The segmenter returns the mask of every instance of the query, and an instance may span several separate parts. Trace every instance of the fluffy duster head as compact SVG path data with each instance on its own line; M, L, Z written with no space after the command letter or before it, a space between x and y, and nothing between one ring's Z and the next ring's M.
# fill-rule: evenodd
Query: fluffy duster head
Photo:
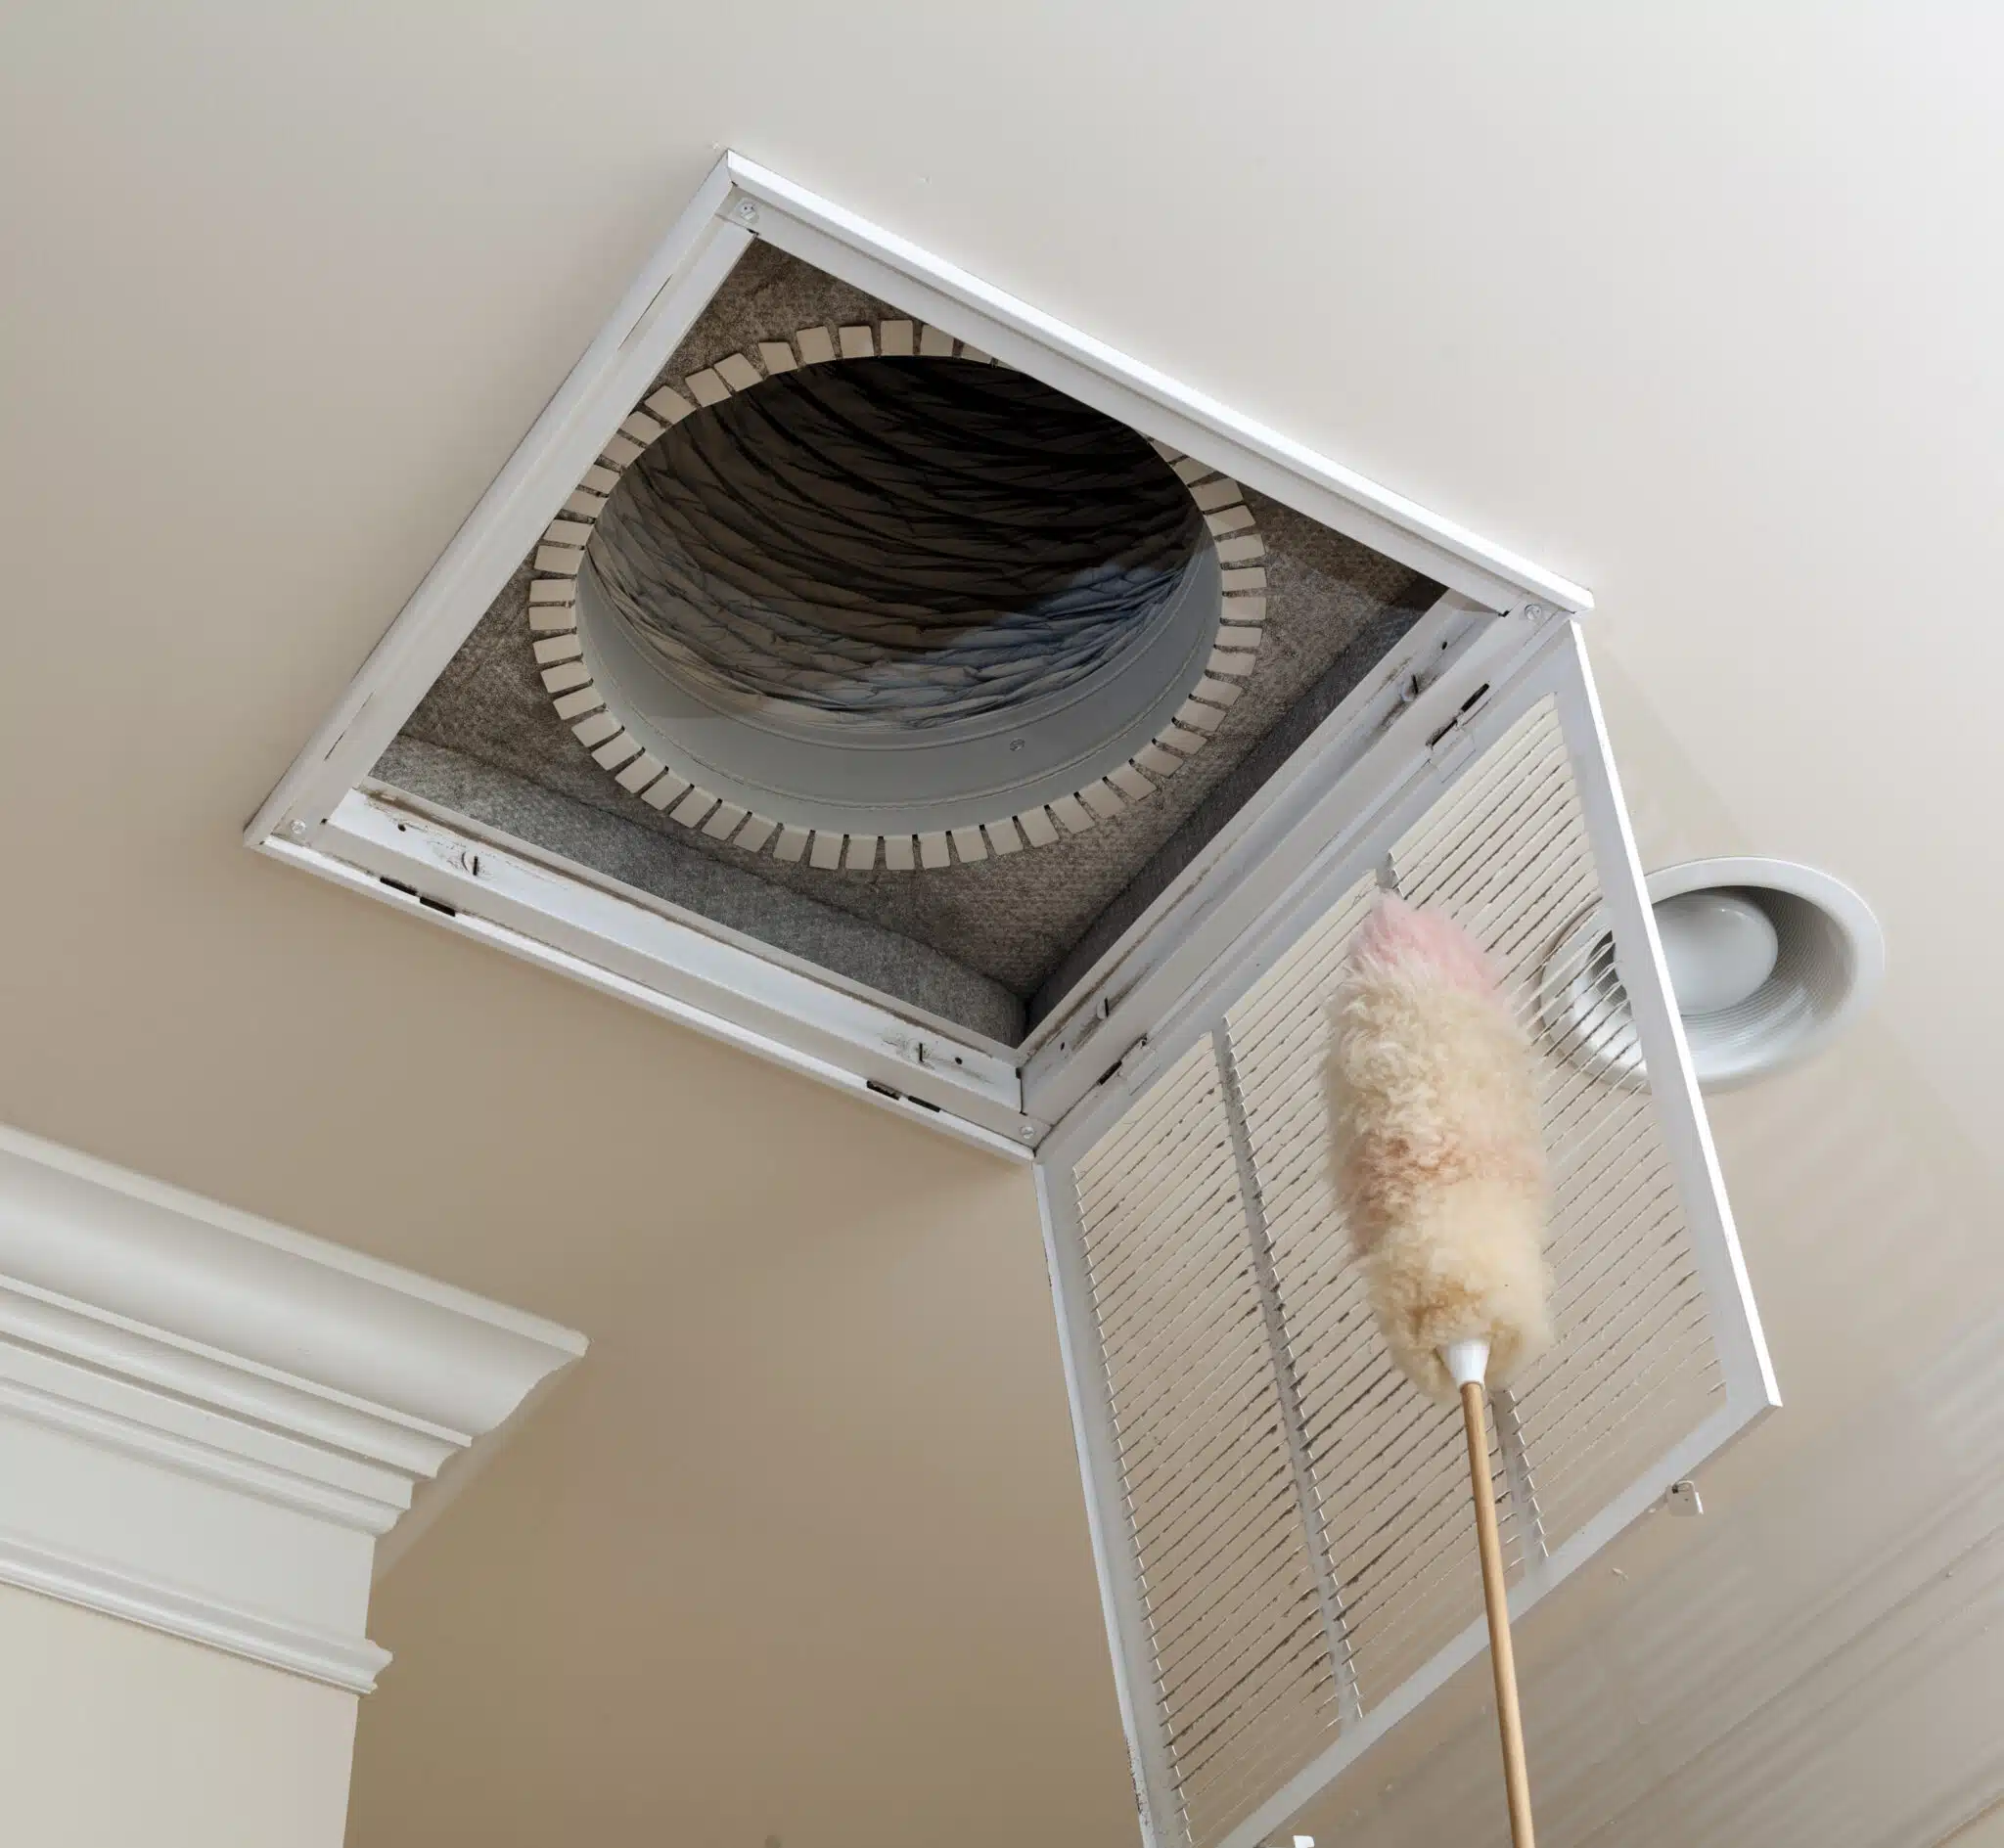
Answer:
M1480 947L1451 921L1387 895L1359 930L1333 1008L1330 1099L1338 1184L1365 1269L1372 1307L1394 1362L1428 1395L1451 1401L1456 1391L1437 1351L1450 1341L1483 1336L1490 1342L1489 1379L1498 1381L1549 1345L1549 1275L1542 1248L1547 1200L1546 1169L1527 1049Z

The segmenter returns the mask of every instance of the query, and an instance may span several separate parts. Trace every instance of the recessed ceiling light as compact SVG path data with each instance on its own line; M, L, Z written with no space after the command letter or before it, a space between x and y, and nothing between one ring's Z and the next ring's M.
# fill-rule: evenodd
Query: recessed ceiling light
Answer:
M1742 891L1708 887L1667 896L1655 905L1655 917L1674 998L1685 1017L1722 1012L1753 999L1771 975L1779 959L1779 931L1766 910Z
M1729 1088L1791 1066L1819 1050L1855 1018L1876 992L1884 972L1884 939L1873 912L1849 885L1813 869L1775 859L1736 858L1691 862L1659 870L1646 882L1696 1076L1708 1091ZM1630 1077L1640 1071L1641 1054L1614 960L1612 934L1598 907L1568 931L1545 965L1539 1010L1571 1058L1610 1077Z

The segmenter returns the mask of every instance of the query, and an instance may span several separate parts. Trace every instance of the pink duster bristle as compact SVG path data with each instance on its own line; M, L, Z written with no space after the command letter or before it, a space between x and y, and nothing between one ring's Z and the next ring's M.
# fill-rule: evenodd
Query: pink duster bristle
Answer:
M1464 929L1443 914L1417 909L1394 895L1385 893L1358 930L1350 955L1351 968L1389 972L1403 969L1415 975L1428 970L1445 983L1478 994L1494 995L1500 987L1485 953Z
M1527 1047L1481 947L1450 919L1386 895L1358 931L1333 1009L1329 1089L1338 1184L1386 1344L1400 1369L1432 1397L1452 1401L1457 1390L1440 1354L1450 1342L1488 1341L1491 1378L1502 1378L1549 1345L1549 1276L1542 1250L1547 1194L1546 1165Z

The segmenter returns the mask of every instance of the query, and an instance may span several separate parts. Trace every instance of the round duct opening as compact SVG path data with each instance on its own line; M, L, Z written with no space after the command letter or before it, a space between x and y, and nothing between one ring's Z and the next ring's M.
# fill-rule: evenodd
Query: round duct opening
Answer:
M1884 939L1871 910L1848 885L1813 869L1776 860L1738 858L1684 863L1649 875L1647 888L1696 1075L1705 1089L1723 1090L1785 1068L1811 1055L1851 1022L1872 998L1884 973ZM1547 1025L1569 1056L1608 1078L1638 1076L1643 1059L1616 965L1613 939L1604 907L1598 907L1569 931L1545 965L1540 1008Z
M1221 563L1207 516L1159 448L1133 431L1015 371L973 359L911 355L773 369L681 418L627 464L598 515L575 577L576 625L584 667L636 748L724 806L797 829L865 839L975 829L1072 798L1112 773L1148 788L1131 763L1166 731L1207 671L1222 609Z

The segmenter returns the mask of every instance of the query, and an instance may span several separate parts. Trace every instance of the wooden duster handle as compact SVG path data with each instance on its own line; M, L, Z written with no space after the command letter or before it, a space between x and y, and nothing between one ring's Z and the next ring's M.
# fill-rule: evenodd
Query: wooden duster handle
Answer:
M1535 1848L1507 1600L1507 1590L1489 1465L1484 1416L1484 1387L1472 1379L1460 1387L1467 1441L1496 1695L1496 1705L1512 1836L1515 1848Z

